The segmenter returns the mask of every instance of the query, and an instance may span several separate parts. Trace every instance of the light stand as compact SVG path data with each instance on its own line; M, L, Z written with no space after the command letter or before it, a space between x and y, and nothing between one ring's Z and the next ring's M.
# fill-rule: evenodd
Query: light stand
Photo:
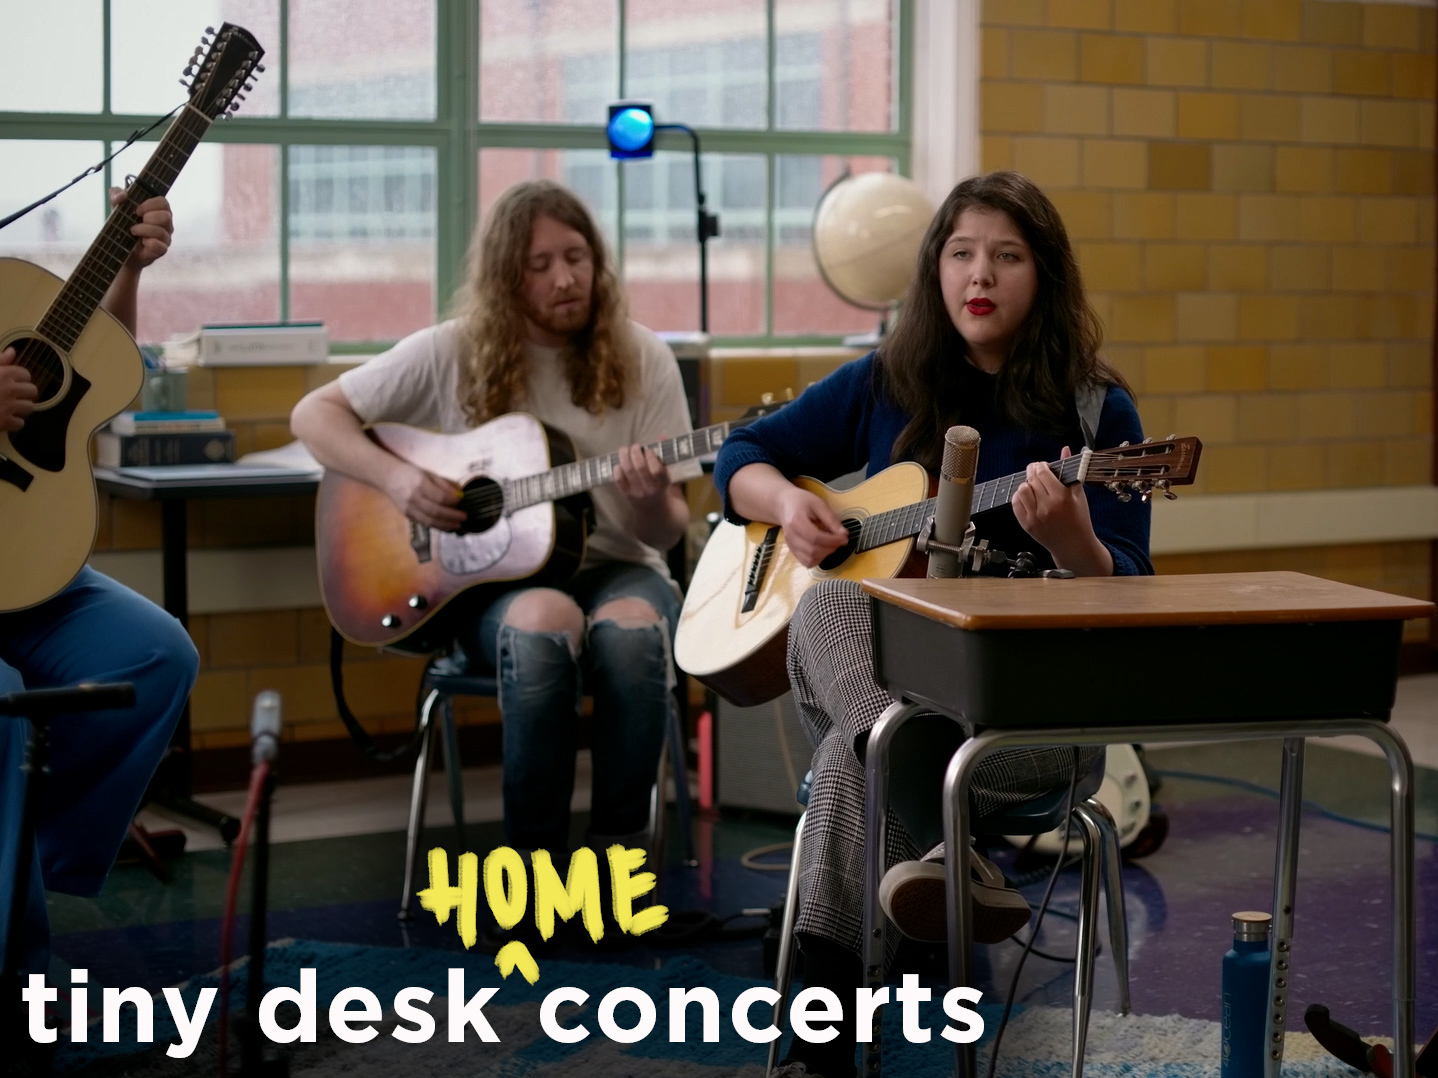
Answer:
M702 180L700 138L697 132L683 123L656 124L655 131L677 131L688 135L692 144L697 214L696 225L699 248L700 332L709 333L708 310L707 240L720 235L719 217L707 211L705 193Z

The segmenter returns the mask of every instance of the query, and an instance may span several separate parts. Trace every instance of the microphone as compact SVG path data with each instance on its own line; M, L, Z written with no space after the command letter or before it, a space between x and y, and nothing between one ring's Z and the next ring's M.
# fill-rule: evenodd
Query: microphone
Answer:
M935 542L955 547L961 544L969 525L980 441L980 434L969 426L952 426L947 430L931 538ZM956 553L930 548L927 575L931 578L953 578L959 575L959 560Z
M268 690L259 694L255 700L250 727L252 742L252 763L258 764L264 761L272 761L277 757L281 727L280 707L282 700L276 691Z

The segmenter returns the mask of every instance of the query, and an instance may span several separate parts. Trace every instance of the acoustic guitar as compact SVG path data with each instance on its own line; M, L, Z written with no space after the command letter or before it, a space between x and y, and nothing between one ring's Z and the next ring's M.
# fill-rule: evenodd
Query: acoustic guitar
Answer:
M140 202L167 193L213 120L236 111L264 50L245 29L225 22L211 42L204 39L185 72L193 75L190 98L66 282L31 262L0 258L0 349L11 347L39 390L36 408L19 431L0 436L0 612L21 609L43 602L69 585L88 559L96 536L97 501L89 454L91 434L135 399L143 378L143 361L129 332L99 304L137 242L130 232Z
M789 551L781 527L758 523L741 526L725 521L716 526L692 574L675 636L676 665L737 706L753 706L773 699L789 689L785 660L789 622L803 594L823 578L859 579L901 576L915 551L915 539L935 512L928 472L913 462L897 464L843 492L804 476L794 482L825 500L849 532L849 542L812 569L803 567ZM1104 486L1128 501L1135 493L1146 502L1155 491L1174 498L1168 487L1192 483L1201 450L1198 438L1172 438L1072 456L1048 465L1064 484L1085 483ZM974 486L971 515L976 516L1008 503L1027 475L1020 472Z
M366 433L380 446L420 468L455 482L464 492L459 506L468 519L458 532L441 531L409 520L382 491L333 471L326 471L317 494L316 541L322 597L332 624L348 641L420 654L447 647L454 635L451 602L462 595L483 602L483 587L527 579L537 584L566 580L580 569L594 513L587 491L612 482L618 453L578 460L568 436L525 413L509 413L460 434L442 435L391 422L372 425ZM716 452L729 432L780 409L785 401L753 407L741 417L648 445L668 466Z

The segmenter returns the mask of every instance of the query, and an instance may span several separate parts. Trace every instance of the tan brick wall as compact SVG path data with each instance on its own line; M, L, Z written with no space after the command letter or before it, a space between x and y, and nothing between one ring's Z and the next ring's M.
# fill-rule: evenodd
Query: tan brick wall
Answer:
M1434 182L1435 10L1426 6L1317 0L985 0L982 19L981 156L984 169L1016 168L1044 186L1064 215L1096 308L1106 327L1106 355L1134 384L1147 433L1198 434L1206 445L1195 494L1423 484L1431 480ZM1342 559L1367 561L1366 575L1392 590L1428 596L1428 564L1401 544L1412 570L1390 573L1383 547L1343 548ZM1283 551L1260 558L1324 567L1323 555Z

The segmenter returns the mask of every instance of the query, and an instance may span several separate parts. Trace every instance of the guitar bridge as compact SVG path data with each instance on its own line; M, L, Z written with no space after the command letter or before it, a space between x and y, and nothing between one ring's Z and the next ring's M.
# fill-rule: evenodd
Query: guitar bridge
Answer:
M33 480L32 474L8 457L0 454L0 481L9 482L23 492L27 489Z
M428 563L432 558L431 532L430 528L415 521L410 521L410 543L420 563Z
M741 612L746 613L752 611L756 605L759 591L764 581L777 541L780 528L776 525L768 529L763 540L757 546L746 581Z

